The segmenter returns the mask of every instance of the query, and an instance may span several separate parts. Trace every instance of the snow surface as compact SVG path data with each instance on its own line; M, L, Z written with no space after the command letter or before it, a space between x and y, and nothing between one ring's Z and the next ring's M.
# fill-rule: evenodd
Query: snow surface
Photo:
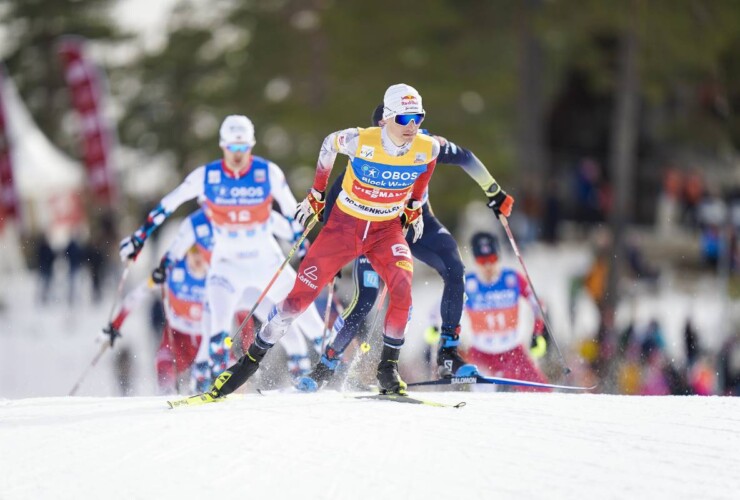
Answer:
M67 397L0 401L0 466L4 479L0 484L0 496L3 500L48 498L63 499L98 498L117 499L186 498L417 499L446 498L601 498L732 499L740 489L740 399L712 397L638 397L594 395L494 393L429 393L427 398L453 403L466 400L464 409L442 408L350 399L346 395L331 392L314 394L245 395L224 403L170 410L162 397L110 398Z

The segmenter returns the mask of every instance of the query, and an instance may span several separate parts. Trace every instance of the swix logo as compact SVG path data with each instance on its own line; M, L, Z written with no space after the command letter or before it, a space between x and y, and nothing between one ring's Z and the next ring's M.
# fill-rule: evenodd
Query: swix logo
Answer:
M399 257L405 257L410 259L412 258L409 247L405 244L394 244L391 248L393 255Z
M241 186L237 187L232 187L230 190L230 195L235 198L238 197L260 197L264 196L264 188L260 186L259 187L251 186Z

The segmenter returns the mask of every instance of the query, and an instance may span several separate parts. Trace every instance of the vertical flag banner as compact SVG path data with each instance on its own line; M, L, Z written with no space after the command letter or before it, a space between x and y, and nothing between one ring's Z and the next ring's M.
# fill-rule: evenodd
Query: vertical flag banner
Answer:
M4 100L6 81L5 68L0 64L0 217L5 220L11 220L19 218L19 207L17 191L14 182L11 161L11 150L10 137Z
M58 43L58 53L63 65L65 79L70 91L73 105L79 116L82 129L83 148L82 159L87 169L89 185L94 198L98 204L110 207L116 205L117 187L113 170L111 154L113 133L104 117L101 102L102 91L106 88L104 77L98 69L85 55L86 39L75 36L64 36Z

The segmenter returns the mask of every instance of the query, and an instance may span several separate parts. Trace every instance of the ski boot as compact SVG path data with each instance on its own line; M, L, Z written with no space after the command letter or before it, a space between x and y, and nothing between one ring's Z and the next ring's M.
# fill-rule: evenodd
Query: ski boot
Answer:
M259 368L260 363L271 346L265 347L261 347L256 344L260 343L258 337L254 343L250 345L245 355L239 359L237 363L219 375L216 380L207 392L214 400L225 396L233 392L247 381Z
M193 364L191 371L191 379L194 392L199 393L203 393L207 391L211 384L212 377L210 363L209 361L202 362Z
M467 363L460 355L458 351L460 326L459 325L452 331L443 330L441 334L441 341L437 356L438 372L439 378L462 377L469 377L478 375L479 373L476 365Z
M407 395L407 385L400 377L398 370L398 360L400 353L400 348L394 348L384 344L380 362L377 369L377 377L381 394L390 394Z
M210 338L209 343L209 352L212 364L211 363L212 376L216 377L226 370L229 364L230 350L227 346L228 333L222 332Z
M328 348L325 354L323 354L315 369L307 375L299 378L296 383L296 388L301 391L306 392L316 392L324 385L330 381L340 363L339 354L331 348Z
M292 379L297 380L303 376L305 376L310 370L310 361L307 355L289 355L287 361L287 367Z

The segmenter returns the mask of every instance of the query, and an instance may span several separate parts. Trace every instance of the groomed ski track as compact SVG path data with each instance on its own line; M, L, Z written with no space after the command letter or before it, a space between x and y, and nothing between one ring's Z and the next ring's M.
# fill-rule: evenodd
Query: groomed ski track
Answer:
M168 410L165 397L107 398L71 397L0 400L0 498L4 500L52 498L161 499L247 498L252 499L401 499L600 498L731 499L740 489L740 398L640 397L593 395L418 391L420 397L448 403L467 402L466 408L440 408L351 399L339 393L244 395L226 403Z

